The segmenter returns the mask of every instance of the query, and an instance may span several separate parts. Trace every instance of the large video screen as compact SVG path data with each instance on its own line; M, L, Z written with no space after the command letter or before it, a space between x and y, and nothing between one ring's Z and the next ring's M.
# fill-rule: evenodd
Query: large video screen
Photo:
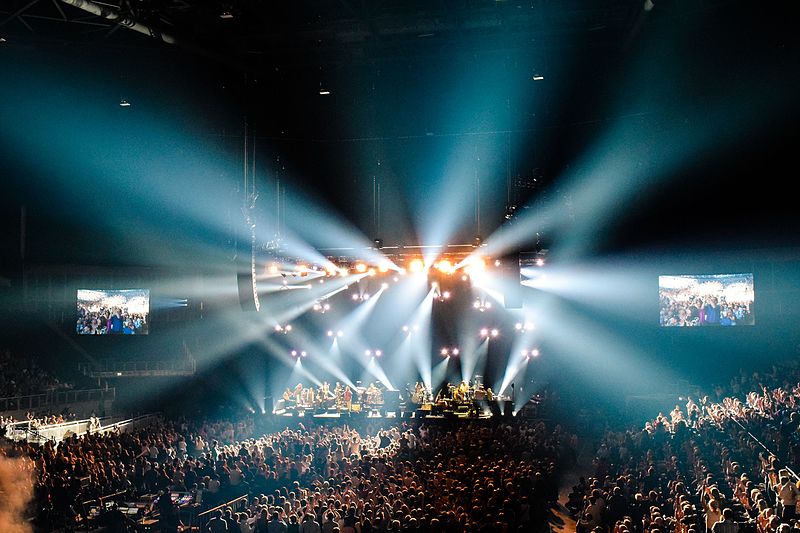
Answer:
M82 335L139 335L148 334L149 328L149 289L106 290L88 289L77 289L77 310L76 333Z
M659 276L660 324L665 327L705 326L730 326L753 325L755 321L753 310L754 296L753 273L737 274L691 275Z

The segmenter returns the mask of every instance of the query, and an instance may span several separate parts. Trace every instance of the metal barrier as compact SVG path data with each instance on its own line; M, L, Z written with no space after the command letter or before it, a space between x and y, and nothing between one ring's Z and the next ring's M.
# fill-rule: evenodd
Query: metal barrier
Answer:
M0 398L0 412L13 411L33 411L59 405L87 402L114 401L116 394L115 388L111 388L79 390L52 390L41 394Z
M207 533L206 524L211 518L213 513L216 511L225 509L229 507L235 512L239 512L243 506L247 504L248 497L247 495L243 495L235 499L219 505L198 514L194 517L190 524L191 529L197 528L202 533Z
M85 375L97 378L132 377L165 376L183 376L194 375L196 368L196 362L192 357L176 360L152 361L143 360L131 361L123 361L107 360L94 363L79 363L79 370Z
M42 442L46 441L59 442L73 435L79 435L86 434L91 428L91 419L76 420L60 424L48 425L33 427L29 421L17 422L6 426L6 437L16 440L27 440L33 442ZM105 417L97 419L100 424L90 432L102 434L114 431L125 432L132 431L151 424L162 417L158 414L148 414L137 417L125 419L118 417Z

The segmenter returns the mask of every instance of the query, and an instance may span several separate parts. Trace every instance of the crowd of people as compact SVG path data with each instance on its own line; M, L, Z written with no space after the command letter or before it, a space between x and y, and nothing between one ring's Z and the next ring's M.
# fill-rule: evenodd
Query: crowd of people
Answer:
M40 366L35 355L24 356L15 353L8 349L0 350L0 398L9 398L37 394L54 390L61 390L73 388L71 384L60 380Z
M189 493L202 511L245 495L247 504L237 508L222 508L202 519L208 531L267 532L277 531L372 532L405 531L531 531L545 522L548 508L558 497L556 476L566 458L574 457L575 437L561 428L515 419L456 421L360 420L358 427L338 422L318 424L311 419L294 427L257 435L252 420L195 423L187 420L164 422L130 433L76 435L61 442L38 445L23 442L9 444L6 454L25 458L36 466L35 502L38 525L44 530L79 522L101 495L116 494L127 502L146 494L164 494L154 506L161 512L162 531L174 531L180 516L167 501L171 492Z
M147 334L149 328L148 317L147 313L132 313L123 308L117 307L100 307L93 310L79 302L77 308L76 333L82 335L124 334L128 335L139 334Z
M740 302L728 301L724 297L692 295L685 298L678 298L675 291L661 289L660 294L660 326L721 326L752 325L754 321L752 310L752 301L744 301Z
M800 383L796 364L781 368L775 367L765 373L733 378L730 387L716 387L717 401L704 396L695 400L688 398L685 406L678 405L667 415L662 413L639 429L606 433L599 446L593 465L594 476L588 479L581 478L570 495L568 507L578 518L578 531L626 533L644 532L717 533L755 532L762 533L788 533L800 530L797 507L800 502L800 480L788 466L800 460ZM745 393L742 387L757 383L758 387ZM718 396L734 389L738 395Z

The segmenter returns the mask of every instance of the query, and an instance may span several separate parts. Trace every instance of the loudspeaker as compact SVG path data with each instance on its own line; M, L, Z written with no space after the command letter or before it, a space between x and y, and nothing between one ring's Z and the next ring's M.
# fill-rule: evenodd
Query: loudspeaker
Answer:
M501 277L503 284L504 307L507 309L518 309L522 308L522 289L520 275L520 258L519 253L513 253L501 258Z
M241 307L243 311L257 311L254 295L254 281L250 272L237 273L237 278L239 301Z
M396 413L399 411L400 403L400 393L401 392L397 391L388 390L384 392L384 409L386 413L392 412Z

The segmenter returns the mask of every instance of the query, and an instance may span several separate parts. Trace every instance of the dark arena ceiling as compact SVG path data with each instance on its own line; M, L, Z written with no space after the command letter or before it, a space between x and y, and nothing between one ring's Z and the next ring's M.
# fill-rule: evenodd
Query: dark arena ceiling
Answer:
M795 151L791 133L798 119L798 47L791 1L766 5L722 0L643 0L299 1L290 2L161 0L93 2L86 0L7 0L0 5L0 71L6 124L36 116L58 101L81 117L106 108L108 119L80 141L85 148L116 141L127 148L148 137L145 127L161 120L199 146L211 144L229 156L231 168L240 168L244 118L257 148L256 160L267 181L277 174L346 219L370 239L380 237L388 244L424 242L426 214L418 202L442 192L435 185L461 161L449 191L480 190L478 199L470 198L450 242L470 242L477 233L487 237L500 225L509 206L534 209L543 200L570 221L590 227L596 214L582 202L605 194L616 197L610 230L596 234L598 248L612 250L668 243L797 244L796 206L784 195L775 194L786 176L780 172ZM53 260L75 251L75 261L96 261L78 245L54 253L65 216L42 197L51 180L71 178L39 168L8 144L0 152L7 174L3 181L4 205L30 207L31 240L42 239L40 260ZM711 205L717 210L747 212L747 223L711 225L685 222ZM626 153L648 185L632 193L610 155ZM75 201L68 209L91 210L106 201L89 187L87 197ZM115 154L121 167L159 155L144 148L138 153ZM599 168L613 176L594 180L609 190L596 191L577 182ZM280 202L269 195L271 184L261 188L260 207L270 212ZM19 228L13 220L5 234L5 249L13 248ZM198 178L195 193L211 193ZM571 227L552 221L553 230L571 231ZM19 137L19 128L2 131L3 136ZM238 181L238 170L227 170L226 179ZM132 102L131 109L120 110L121 100Z

